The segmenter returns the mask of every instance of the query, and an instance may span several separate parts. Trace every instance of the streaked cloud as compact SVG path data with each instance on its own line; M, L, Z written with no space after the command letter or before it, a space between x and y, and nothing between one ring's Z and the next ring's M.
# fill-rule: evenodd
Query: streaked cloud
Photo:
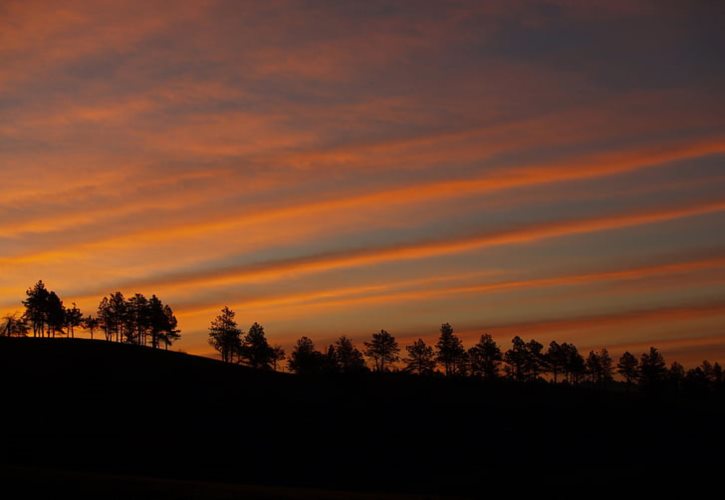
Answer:
M180 348L205 353L205 328L217 308L231 303L287 345L302 333L326 339L344 331L358 339L384 326L405 335L430 335L444 319L470 333L488 324L505 337L517 329L589 345L638 346L657 340L688 359L707 356L725 322L721 310L725 207L725 71L718 57L725 48L715 3L653 5L648 2L418 2L351 3L202 1L109 3L77 0L69 2L10 1L0 4L0 310L16 310L25 288L40 278L88 311L110 290L157 292L179 310L185 336Z

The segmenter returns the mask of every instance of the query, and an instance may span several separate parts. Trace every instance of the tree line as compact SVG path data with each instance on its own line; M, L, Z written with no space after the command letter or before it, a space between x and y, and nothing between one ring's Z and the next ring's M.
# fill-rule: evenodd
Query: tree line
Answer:
M86 330L93 340L95 331L103 332L105 340L143 345L149 345L154 348L168 347L181 337L177 320L171 307L165 304L155 295L148 298L138 292L127 299L121 292L115 292L102 299L95 314L84 315L74 302L70 307L66 307L57 293L48 289L42 280L26 291L26 298L22 301L25 311L21 314L13 314L5 316L0 327L0 334L6 336L27 336L32 332L33 337L51 337L62 336L75 337L75 331L80 328Z
M512 346L504 352L490 334L483 334L475 345L467 349L448 323L442 324L437 342L430 346L421 338L404 347L404 356L395 337L385 330L372 334L371 340L363 342L363 350L358 349L349 338L343 335L324 350L317 350L313 341L305 336L298 339L288 357L280 346L272 347L268 342L262 325L254 323L246 334L238 327L234 312L226 306L211 323L209 330L209 343L218 351L225 362L245 364L254 368L276 370L282 360L287 359L287 369L297 374L340 374L397 371L420 375L440 374L446 376L472 377L490 380L505 378L520 382L548 380L553 383L577 384L585 383L602 387L613 383L615 374L619 374L627 387L635 385L645 388L669 385L675 387L725 387L725 378L720 364L703 361L700 366L687 370L676 360L668 367L660 351L653 347L638 357L627 351L615 363L606 348L589 352L585 358L572 343L552 341L547 347L535 340L526 341L517 336L512 339Z
M254 322L246 333L239 327L233 310L225 307L212 321L209 330L209 342L220 354L223 362L243 364L258 369L278 370L286 358L288 371L298 374L339 374L398 371L420 375L441 374L445 376L472 377L490 380L505 378L520 382L548 380L554 383L607 385L613 382L615 374L619 375L628 387L637 384L643 387L652 387L667 384L674 386L724 387L725 381L721 364L704 361L697 367L687 370L675 360L668 368L661 353L654 346L638 357L626 351L615 363L606 348L589 352L585 358L572 343L552 341L547 347L533 339L526 341L517 336L512 339L512 346L504 352L490 334L483 334L475 345L467 349L449 323L442 324L437 342L430 346L421 338L404 347L404 356L395 337L385 330L374 333L369 341L364 341L362 351L345 335L320 352L309 337L304 336L297 340L288 357L281 345L269 345L263 326ZM167 348L181 337L177 320L171 307L154 295L148 298L139 293L127 298L119 291L101 299L95 315L84 315L74 302L67 308L57 293L47 289L42 280L26 291L26 297L22 302L26 311L5 316L0 324L0 335L46 337L66 336L74 338L76 329L85 329L93 340L95 331L103 332L104 340Z

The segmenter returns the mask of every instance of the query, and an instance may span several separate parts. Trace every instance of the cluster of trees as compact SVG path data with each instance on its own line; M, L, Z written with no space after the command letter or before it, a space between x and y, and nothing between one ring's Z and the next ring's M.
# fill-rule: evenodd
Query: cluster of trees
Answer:
M170 306L166 305L154 294L150 299L138 293L127 299L119 291L103 298L98 307L96 315L84 315L74 302L71 307L66 307L56 292L48 290L42 280L26 291L26 298L23 302L26 311L21 315L15 314L5 316L0 327L0 334L7 336L27 336L32 331L33 337L75 336L75 330L79 328L86 330L93 339L95 330L103 331L106 340L146 345L157 348L164 344L166 348L181 337L177 320Z
M298 374L323 373L359 373L373 370L378 372L399 371L422 375L442 373L448 376L468 376L491 380L504 377L521 382L535 381L548 377L552 382L606 384L612 382L616 372L629 386L636 383L644 387L668 383L674 385L725 386L722 366L705 361L698 367L688 370L675 361L668 368L661 353L655 347L637 357L627 351L615 363L607 350L591 351L585 358L572 343L552 341L547 347L535 340L525 341L517 336L513 338L511 348L504 352L489 334L483 334L475 345L467 349L448 323L441 325L439 337L435 345L428 345L422 338L405 347L405 355L401 358L401 350L395 338L386 329L373 334L361 352L346 335L339 338L324 351L318 351L310 338L304 336L298 340L288 358L282 346L269 344L263 326L255 322L246 333L239 328L233 311L226 306L212 322L209 331L209 343L218 351L225 362L245 364L254 368L277 370L282 360L287 359L287 369ZM0 325L0 336L27 336L31 332L36 337L75 336L76 328L86 329L92 338L97 330L103 331L105 340L166 348L181 337L173 310L155 295L148 298L138 293L126 299L120 291L101 299L96 315L83 315L75 303L67 308L56 292L47 289L43 281L39 281L26 291L23 314L6 315Z
M255 322L246 334L239 328L235 318L235 312L225 306L219 315L213 320L209 329L209 342L221 355L223 361L232 363L236 361L256 368L277 370L277 362L285 358L285 353L281 346L269 346L263 327Z
M676 385L722 386L725 382L721 365L704 361L700 366L686 371L680 363L674 362L668 368L661 353L654 347L637 357L626 351L616 364L606 349L590 351L585 358L574 344L552 341L547 347L535 340L525 341L517 336L513 338L511 348L504 352L489 334L483 334L475 345L466 349L449 323L441 325L439 337L435 345L428 345L422 338L405 347L405 355L401 357L401 349L395 338L386 329L373 334L371 339L363 344L363 349L359 350L348 337L342 336L322 351L318 351L309 337L301 337L294 346L287 361L288 370L298 374L349 373L399 371L422 375L441 373L447 376L468 376L491 380L505 377L522 383L545 379L557 383L606 385L613 381L615 374L619 374L628 386L636 383L644 387L666 384ZM240 363L259 368L276 369L278 362L286 357L282 347L270 347L265 337L263 327L255 322L246 335L237 327L234 312L225 307L210 327L210 343L221 353L223 361Z

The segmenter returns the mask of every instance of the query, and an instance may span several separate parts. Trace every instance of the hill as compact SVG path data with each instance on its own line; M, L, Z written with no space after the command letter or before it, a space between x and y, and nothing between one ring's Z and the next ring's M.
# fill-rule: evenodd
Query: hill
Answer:
M379 496L381 491L397 494L484 496L490 494L535 492L553 498L619 491L623 488L647 491L682 489L688 492L718 477L725 462L725 405L721 397L656 395L549 385L486 384L474 380L417 377L400 374L313 378L257 371L195 356L130 345L75 339L4 338L0 338L0 389L3 403L0 423L4 429L0 457L5 469L49 479L44 484L93 484L89 477L112 477L124 484L151 484L188 491L179 480L208 486L203 498L262 498L271 491L318 491L357 491ZM258 486L251 490L233 490L245 484Z

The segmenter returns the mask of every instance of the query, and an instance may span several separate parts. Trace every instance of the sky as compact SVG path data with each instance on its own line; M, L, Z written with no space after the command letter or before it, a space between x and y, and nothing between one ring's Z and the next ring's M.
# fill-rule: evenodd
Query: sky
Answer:
M0 313L20 312L25 290L39 279L88 314L110 292L156 294L175 309L183 337L177 349L211 356L207 327L223 305L235 309L241 328L261 322L271 342L288 346L305 334L321 348L343 334L360 343L385 328L403 345L420 337L434 342L441 323L449 322L469 347L485 332L507 348L512 337L573 342L583 353L606 346L614 354L658 346L667 358L691 366L704 359L725 363L725 6L722 2L425 1L0 1Z

